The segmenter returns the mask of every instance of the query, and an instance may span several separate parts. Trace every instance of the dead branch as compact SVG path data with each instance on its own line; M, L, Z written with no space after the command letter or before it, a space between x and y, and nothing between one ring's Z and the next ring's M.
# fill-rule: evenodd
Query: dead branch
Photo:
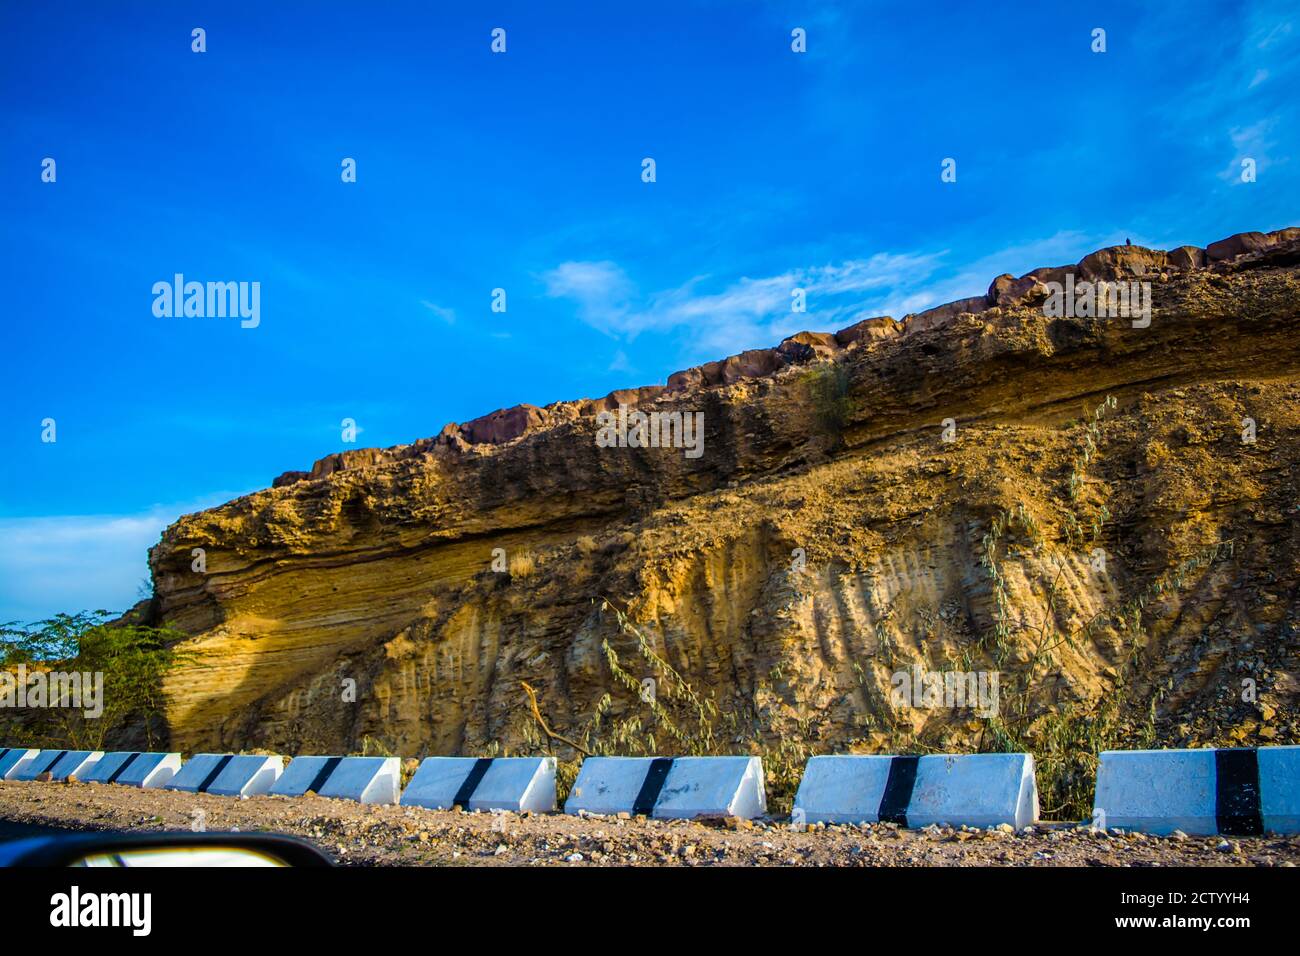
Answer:
M559 741L576 750L586 757L593 756L589 751L570 739L551 730L540 712L535 690L527 682L519 681L528 697L532 716L544 734L550 739Z

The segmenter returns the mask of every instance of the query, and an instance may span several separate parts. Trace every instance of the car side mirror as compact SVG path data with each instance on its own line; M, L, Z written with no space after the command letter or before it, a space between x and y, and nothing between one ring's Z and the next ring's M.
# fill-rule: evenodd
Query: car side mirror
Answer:
M330 858L308 842L284 835L216 832L200 833L182 831L138 834L112 832L38 837L0 844L0 866L89 867L317 867L334 865Z

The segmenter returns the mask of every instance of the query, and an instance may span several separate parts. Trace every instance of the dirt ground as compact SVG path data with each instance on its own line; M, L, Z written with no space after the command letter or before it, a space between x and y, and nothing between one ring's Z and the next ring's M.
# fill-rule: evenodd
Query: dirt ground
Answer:
M1300 836L1233 839L1108 833L1068 824L1045 824L1022 831L937 828L911 831L887 824L811 826L798 832L782 821L660 821L641 818L435 811L412 807L363 805L315 796L234 798L79 783L0 782L0 820L78 830L117 829L134 831L188 829L280 832L308 838L342 864L391 866L711 866L1295 866L1300 859Z

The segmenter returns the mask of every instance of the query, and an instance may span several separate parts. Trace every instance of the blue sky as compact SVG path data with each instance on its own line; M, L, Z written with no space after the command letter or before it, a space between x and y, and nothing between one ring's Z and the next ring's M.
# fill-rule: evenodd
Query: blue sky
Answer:
M269 485L274 476L342 448L340 420L359 423L358 446L399 444L519 401L543 404L663 381L674 370L777 340L802 328L835 330L869 314L901 315L984 290L994 274L1065 263L1123 238L1164 248L1300 223L1296 153L1300 23L1296 3L655 3L651 4L58 3L6 0L0 7L0 277L6 293L5 392L0 439L0 621L132 603L146 571L145 550L175 516ZM179 272L189 279L261 283L261 321L154 317L152 285ZM808 314L789 312L791 287L808 289ZM342 158L357 160L357 183L341 183ZM1239 182L1243 157L1257 161L1257 182ZM790 51L792 28L807 30L807 53ZM207 53L191 52L192 28L206 29ZM957 160L957 183L940 182L940 163ZM506 54L489 50L494 27L506 29ZM1090 52L1093 28L1106 29L1106 53ZM492 289L506 289L507 312L490 311ZM657 182L641 182L642 158L656 160ZM42 419L56 419L57 442L41 442ZM56 159L57 182L41 182L43 158Z

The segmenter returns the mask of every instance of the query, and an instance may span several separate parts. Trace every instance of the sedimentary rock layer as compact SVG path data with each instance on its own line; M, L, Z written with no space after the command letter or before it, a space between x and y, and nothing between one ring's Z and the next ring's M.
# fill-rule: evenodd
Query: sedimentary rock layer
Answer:
M971 714L890 707L891 675L906 667L994 667L1013 673L1034 658L1045 620L1067 633L1102 615L1103 624L1055 651L1050 681L1034 688L1036 709L1104 699L1135 654L1143 664L1121 693L1137 709L1155 699L1160 735L1172 742L1289 741L1296 735L1297 471L1300 425L1300 230L1289 229L1164 252L1129 246L1100 250L1076 264L995 278L987 294L903 318L874 317L834 333L810 332L601 399L504 409L405 446L341 452L276 479L272 488L178 520L149 554L156 594L140 613L188 632L194 659L167 682L172 748L355 752L368 737L408 756L526 748L536 735L519 682L527 680L560 732L581 732L606 694L610 718L636 714L642 702L613 675L605 641L638 679L651 671L604 601L624 610L653 648L749 736L867 749L909 736L956 748L988 729ZM704 454L695 460L672 448L604 448L596 445L597 413L626 404L651 412L704 412ZM1043 299L1068 274L1076 279L1150 282L1153 320L1047 317ZM1010 610L1000 611L986 562L987 535L1002 514L1019 514L996 556ZM1102 612L1142 599L1136 619L1122 626ZM1258 701L1241 701L1242 676L1258 681ZM193 548L205 549L206 574L191 571ZM1242 441L1244 418L1253 421L1254 443ZM990 631L1005 634L995 663Z

